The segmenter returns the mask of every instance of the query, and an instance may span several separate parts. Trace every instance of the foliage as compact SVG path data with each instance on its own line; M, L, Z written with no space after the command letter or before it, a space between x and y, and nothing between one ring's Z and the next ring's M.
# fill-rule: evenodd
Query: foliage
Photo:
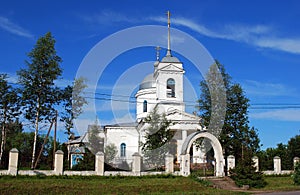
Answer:
M252 160L252 155L251 151L247 150L249 151L246 150L244 154L244 156L240 161L238 165L233 169L230 170L231 177L236 183L239 187L243 186L244 185L249 185L249 187L257 188L261 188L267 185L266 181L264 180L263 173L261 172L256 172L256 168L254 167L254 163Z
M104 138L100 138L99 136L100 130L101 132L101 127L97 124L97 120L94 125L89 125L88 134L88 143L86 144L90 151L95 155L96 155L96 153L100 151L102 152L104 151L103 146L104 148Z
M72 170L82 171L89 170L95 170L95 155L92 153L87 149L85 149L85 153L83 158L81 161L80 159L77 165L76 163L76 165L72 167Z
M109 163L113 162L112 161L115 157L118 151L116 146L113 144L108 144L105 148L105 162Z
M66 134L68 134L69 138L70 139L74 139L74 132L72 132L72 128L74 127L74 120L83 112L82 107L87 104L87 100L83 97L83 93L84 89L88 86L85 83L85 79L81 77L74 81L72 86L68 85L63 91L62 93L62 97L61 97L63 102L64 112L62 112L61 121L65 123L64 124L66 130Z
M249 99L245 97L244 91L239 84L232 83L231 78L226 72L224 66L217 61L211 66L204 80L200 82L201 93L198 102L199 114L203 120L202 122L204 126L208 127L208 131L219 138L222 146L224 148L225 156L234 155L238 163L242 159L244 148L250 149L254 153L258 151L260 147L259 143L260 141L257 134L257 130L253 127L249 127L248 113L249 103ZM219 131L221 127L223 131Z
M22 127L21 123L15 123L10 125L13 126L14 131L9 133L7 143L7 148L10 149L5 151L5 155L6 159L5 163L6 167L8 163L9 150L13 148L17 148L19 152L19 165L20 169L26 169L30 168L31 154L33 145L34 133L32 132L22 132ZM52 169L53 167L53 139L54 138L50 137L48 142L46 143L40 159L37 168L40 169ZM39 151L44 140L45 136L43 135L38 137L37 144L37 150ZM57 150L61 148L60 144L57 148Z
M35 128L32 156L32 163L31 167L34 167L35 160L36 146L38 137L38 133L40 129L39 123L44 122L49 123L55 116L55 110L54 106L58 104L60 100L60 89L56 87L54 81L58 79L61 75L62 71L59 64L62 61L60 57L56 55L55 45L55 41L50 32L48 32L42 37L38 39L36 44L32 51L28 53L29 61L26 61L27 69L22 69L17 72L19 79L19 83L21 86L20 92L22 95L22 104L25 118L33 124Z
M281 159L282 170L292 170L293 168L293 161L294 157L299 157L300 155L300 136L296 134L296 136L291 138L288 142L288 144L279 143L275 148L268 148L264 151L259 151L258 156L260 160L260 169L263 170L272 170L273 168L273 158L278 155Z
M154 165L156 169L160 166L164 165L165 157L166 154L171 151L171 146L170 142L174 134L169 128L170 124L172 124L172 122L166 118L165 114L159 114L156 106L145 119L145 123L149 125L147 129L145 131L145 142L141 144L142 146L142 152L143 150L145 160L147 161L149 165Z
M11 132L8 132L12 130L10 124L12 124L16 121L18 120L19 112L18 96L16 90L12 88L12 86L8 84L7 78L8 78L6 74L0 74L0 98L1 96L0 103L0 121L1 135L0 156L0 166L2 165L3 159L3 155L6 149L7 135Z
M296 163L293 175L292 174L293 180L295 185L300 185L300 163Z

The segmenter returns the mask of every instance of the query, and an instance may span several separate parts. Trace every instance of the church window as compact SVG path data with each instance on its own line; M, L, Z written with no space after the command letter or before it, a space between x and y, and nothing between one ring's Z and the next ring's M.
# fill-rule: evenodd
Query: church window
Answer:
M143 112L147 112L147 102L148 101L144 100L143 105Z
M120 156L122 157L126 157L126 144L124 143L122 143L120 147L121 148L120 151L121 151Z
M175 80L171 78L167 80L167 97L175 97Z

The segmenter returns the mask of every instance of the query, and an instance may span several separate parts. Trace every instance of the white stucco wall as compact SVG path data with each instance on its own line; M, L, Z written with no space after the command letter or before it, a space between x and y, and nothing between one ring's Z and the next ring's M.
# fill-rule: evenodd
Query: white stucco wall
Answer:
M110 144L114 144L117 148L118 151L116 156L116 160L121 158L121 144L124 143L126 144L126 159L129 164L132 160L132 155L136 152L138 152L139 135L135 127L106 127L106 133L107 141L105 145L106 146Z

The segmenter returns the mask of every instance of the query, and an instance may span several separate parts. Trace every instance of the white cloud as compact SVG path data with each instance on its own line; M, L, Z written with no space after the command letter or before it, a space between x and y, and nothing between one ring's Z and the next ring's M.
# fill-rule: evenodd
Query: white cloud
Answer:
M256 46L262 48L269 48L296 54L300 54L300 37L292 38L286 38L276 37L275 33L275 29L270 26L264 25L256 25L250 26L252 25L238 24L228 24L217 30L213 30L206 27L190 19L184 18L172 18L172 24L186 27L191 29L203 35L208 37L224 39L236 41L245 43ZM162 22L166 23L166 18L162 17L149 17L148 19L153 21Z
M129 23L135 23L139 21L138 19L131 18L126 15L116 12L109 10L104 10L100 12L95 14L89 15L82 15L81 18L85 21L91 23L95 23L105 25L110 25L116 23L124 22Z
M12 22L7 18L0 16L0 28L1 28L15 35L16 35L28 38L33 38L33 34L32 34L27 30L16 24Z
M296 90L292 88L279 83L265 83L251 80L247 80L247 81L242 82L242 86L245 91L248 94L246 95L261 96L269 96L267 97L274 96L294 96L298 94Z
M298 109L283 109L279 110L276 110L264 112L255 113L251 113L249 114L250 118L257 119L267 119L283 121L287 121L300 122L300 110Z

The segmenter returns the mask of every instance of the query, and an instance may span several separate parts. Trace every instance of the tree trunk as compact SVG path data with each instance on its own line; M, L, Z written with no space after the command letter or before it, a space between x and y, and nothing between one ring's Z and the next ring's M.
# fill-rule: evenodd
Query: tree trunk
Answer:
M0 166L2 163L2 159L5 148L6 142L6 127L5 129L6 121L6 114L4 110L4 115L3 117L4 119L2 127L2 132L1 143L0 158Z
M33 145L32 160L31 169L34 169L35 161L35 155L36 151L37 139L38 134L39 120L39 105L38 103L36 116L35 123L35 128L34 141Z

